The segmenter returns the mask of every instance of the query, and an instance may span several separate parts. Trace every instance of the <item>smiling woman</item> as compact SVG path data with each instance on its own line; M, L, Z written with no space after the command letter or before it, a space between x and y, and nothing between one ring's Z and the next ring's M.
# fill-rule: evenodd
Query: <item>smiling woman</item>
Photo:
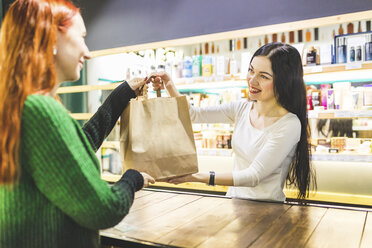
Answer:
M310 151L308 145L308 125L306 115L306 98L301 59L297 50L292 46L281 43L272 43L259 48L252 57L247 78L250 102L246 100L224 104L214 107L197 108L190 105L191 120L200 123L234 123L234 133L232 139L232 147L235 153L233 171L229 173L199 173L171 179L170 183L197 182L230 186L227 195L232 197L272 201L285 201L285 196L283 189L285 182L292 184L299 189L298 198L302 201L308 194L311 181L315 179L309 160ZM162 73L158 75L153 84L155 89L161 87L160 81L162 80L171 96L176 96L180 94L167 74Z

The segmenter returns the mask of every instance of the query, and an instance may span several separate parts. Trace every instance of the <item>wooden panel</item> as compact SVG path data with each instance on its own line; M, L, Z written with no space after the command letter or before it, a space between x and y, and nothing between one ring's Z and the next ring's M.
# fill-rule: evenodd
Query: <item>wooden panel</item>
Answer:
M191 222L197 217L204 214L212 209L212 208L220 206L222 203L227 201L231 199L212 197L204 197L199 199L181 207L174 210L166 214L153 219L149 222L142 225L137 229L132 229L124 234L128 237L154 241L155 241L168 233L181 226L187 223Z
M146 206L141 206L139 202L135 202L136 206L133 207L128 215L124 218L125 219L114 228L118 229L124 233L130 231L134 229L141 229L143 225L149 222L158 217L166 214L178 208L196 200L201 198L201 196L194 195L178 194L170 194L173 197L168 197L167 199L163 199L159 200L158 198L162 196L162 194L167 194L169 193L157 193L152 198L152 202L147 202ZM148 196L143 197L147 198Z
M273 214L277 217L290 207L288 205L280 204L256 202L245 200L231 199L213 208L208 212L194 219L190 222L178 228L166 235L156 240L159 243L184 247L196 247L211 237L215 236L221 230L232 222L237 219L245 218L245 216L251 216L249 218L253 221L256 217L262 215L266 208L261 208L264 203L268 208L270 204L271 206L276 209ZM272 220L266 219L263 224L261 232L270 225ZM217 237L222 241L224 240L224 234Z
M366 212L335 209L328 209L326 213L315 230L306 244L306 247L332 247L343 248L341 247L349 248L358 247L361 239L364 223Z
M137 199L139 198L153 193L154 192L150 191L142 189L142 190L135 192L135 197L133 198Z
M324 208L311 207L299 206L294 206L290 209L278 220L255 242L253 244L250 248L257 247L269 247L267 248L276 247L303 247L310 236L328 209ZM243 243L238 247L243 247Z
M366 218L363 235L361 242L360 248L368 248L372 247L372 212L368 212Z
M267 203L260 203L256 204L240 217L236 219L227 225L214 235L208 238L205 242L201 243L198 247L214 247L218 248L231 247L237 248L242 247L248 247L252 243L269 228L272 224L277 222L281 215L282 215L291 207L283 204Z

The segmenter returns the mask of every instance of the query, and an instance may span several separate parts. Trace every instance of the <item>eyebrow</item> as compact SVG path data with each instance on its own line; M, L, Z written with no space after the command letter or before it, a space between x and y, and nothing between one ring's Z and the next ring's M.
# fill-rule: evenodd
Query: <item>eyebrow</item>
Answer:
M266 74L272 77L274 77L269 73L264 71L260 71L259 73L264 74ZM249 66L253 69L255 68L251 65Z

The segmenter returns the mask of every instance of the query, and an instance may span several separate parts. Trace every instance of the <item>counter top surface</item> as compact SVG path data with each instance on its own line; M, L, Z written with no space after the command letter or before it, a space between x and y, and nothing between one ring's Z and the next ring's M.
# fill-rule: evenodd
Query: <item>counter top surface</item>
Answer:
M372 211L347 209L329 207L307 206L302 206L290 204L263 202L187 193L167 192L148 190L142 190L136 193L134 203L129 213L116 227L100 231L101 238L120 241L124 244L137 244L132 247L231 247L357 247L372 247Z

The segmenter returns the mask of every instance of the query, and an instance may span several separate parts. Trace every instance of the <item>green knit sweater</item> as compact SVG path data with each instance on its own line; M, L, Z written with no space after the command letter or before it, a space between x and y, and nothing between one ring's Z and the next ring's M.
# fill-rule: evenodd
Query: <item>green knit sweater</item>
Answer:
M112 187L100 179L99 162L93 150L99 147L108 131L101 130L111 130L117 116L105 123L102 113L106 112L104 108L100 109L88 127L83 131L77 122L70 117L66 109L51 97L39 95L30 95L25 102L22 117L20 154L21 174L19 182L11 187L5 186L0 186L0 247L99 247L99 241L98 230L107 228L115 225L127 214L134 198L134 192L143 186L143 178L137 171L128 170L118 182ZM128 90L129 86L125 83L121 90ZM130 97L124 100L127 104Z

